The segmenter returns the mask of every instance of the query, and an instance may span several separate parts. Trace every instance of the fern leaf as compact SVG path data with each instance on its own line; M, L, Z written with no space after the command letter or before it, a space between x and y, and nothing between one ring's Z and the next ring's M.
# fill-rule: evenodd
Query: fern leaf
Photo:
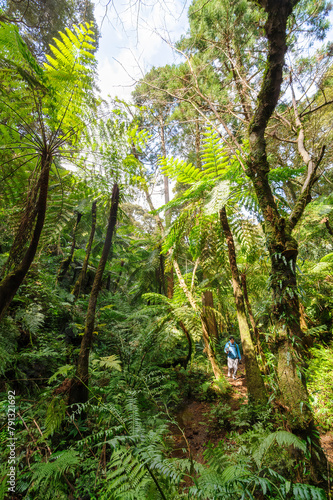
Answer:
M122 371L121 366L121 362L117 355L111 355L110 356L104 357L98 360L96 359L92 361L93 364L97 364L102 367L109 369L120 371Z
M277 431L270 434L262 441L260 445L257 449L253 454L253 457L259 467L264 456L272 444L275 442L280 446L287 446L285 447L293 446L298 449L304 453L306 452L306 445L303 441L293 434L289 432L285 431Z
M204 211L206 215L212 215L219 212L221 209L227 202L230 195L230 182L226 180L227 181L222 181L215 186L212 191L209 200L204 207Z

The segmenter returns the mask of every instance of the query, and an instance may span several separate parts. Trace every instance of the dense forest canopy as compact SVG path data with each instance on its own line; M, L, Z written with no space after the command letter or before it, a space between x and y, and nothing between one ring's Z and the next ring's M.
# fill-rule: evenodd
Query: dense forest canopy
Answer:
M0 499L248 499L330 499L332 495L333 431L333 295L332 42L328 37L332 4L325 0L193 0L188 7L189 28L173 47L181 62L150 69L135 86L130 102L99 97L96 56L99 34L91 1L46 2L9 0L0 6L0 349L1 432ZM163 194L163 206L153 205L156 186Z

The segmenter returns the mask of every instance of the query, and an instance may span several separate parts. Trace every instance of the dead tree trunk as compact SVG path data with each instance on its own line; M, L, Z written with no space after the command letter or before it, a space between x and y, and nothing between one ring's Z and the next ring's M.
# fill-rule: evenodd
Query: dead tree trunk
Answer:
M75 378L72 381L69 397L68 405L80 403L85 403L88 399L88 380L89 372L88 367L90 348L91 350L95 320L95 315L98 295L101 287L103 274L111 246L113 233L116 225L118 204L119 202L119 189L117 184L114 184L112 193L111 206L106 235L101 257L96 272L89 300L87 313L86 317L84 334L82 338Z

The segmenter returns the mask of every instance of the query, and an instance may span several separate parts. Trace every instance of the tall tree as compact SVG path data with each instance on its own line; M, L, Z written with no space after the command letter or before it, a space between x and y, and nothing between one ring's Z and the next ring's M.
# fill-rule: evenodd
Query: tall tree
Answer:
M0 318L2 318L33 262L45 220L50 172L55 159L63 154L67 144L72 149L83 128L83 116L87 117L87 103L92 104L92 84L94 61L93 53L95 49L89 25L75 28L74 32L67 30L56 43L58 48L53 48L53 57L48 55L48 62L42 69L33 57L14 26L0 24L0 41L1 57L4 63L1 69L4 84L1 105L1 129L3 133L2 139L6 156L4 176L7 181L3 189L8 187L17 170L28 167L30 184L14 240L5 269L8 273L0 282Z

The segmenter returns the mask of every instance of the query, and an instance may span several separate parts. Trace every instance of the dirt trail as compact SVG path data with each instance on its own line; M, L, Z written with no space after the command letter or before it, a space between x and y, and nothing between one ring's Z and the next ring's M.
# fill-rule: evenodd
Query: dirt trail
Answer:
M193 399L185 399L180 406L175 416L176 424L170 425L170 437L173 449L172 456L180 458L187 458L191 455L194 460L200 463L205 463L203 453L209 441L216 446L220 440L224 440L228 430L221 428L214 428L210 422L209 413L219 401L214 402L200 401ZM233 389L229 398L225 400L231 407L231 411L235 411L243 404L247 404L247 391L244 365L241 365L238 371L236 380L228 379ZM333 465L333 431L321 435L321 443L329 462ZM222 369L227 379L227 368L226 366Z
M219 401L213 402L200 401L193 399L185 399L180 406L175 416L178 425L173 424L170 428L173 444L173 449L172 456L180 458L189 457L189 453L196 462L204 463L203 453L209 441L215 445L226 436L227 430L222 428L218 429L214 428L209 421L209 412ZM247 391L244 367L241 367L238 371L236 380L228 379L233 388L233 390L226 402L231 406L231 411L237 410L241 404L247 403ZM227 367L223 367L224 374L227 378Z
M328 461L333 465L333 431L331 431L320 435L320 439L321 445L326 455Z

